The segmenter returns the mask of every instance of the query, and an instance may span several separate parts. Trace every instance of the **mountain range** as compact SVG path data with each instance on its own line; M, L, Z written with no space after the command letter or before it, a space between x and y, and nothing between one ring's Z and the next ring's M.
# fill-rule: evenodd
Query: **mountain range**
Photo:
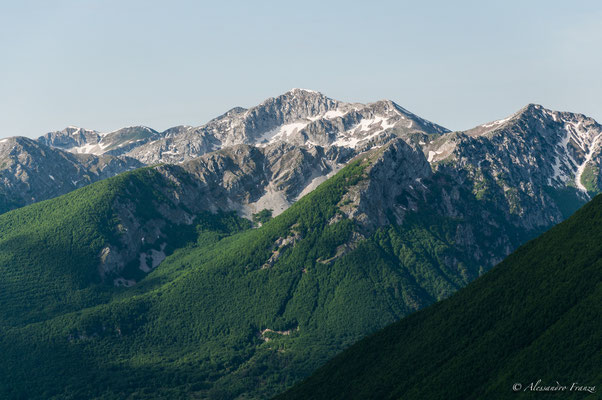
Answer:
M306 193L340 168L352 157L386 142L395 136L421 149L433 167L451 163L453 168L468 174L485 189L489 180L505 188L507 201L513 202L525 192L534 201L550 200L549 196L532 193L526 187L576 188L580 198L584 199L600 190L599 172L602 128L592 119L579 114L551 111L536 105L530 105L508 118L482 125L464 132L453 132L423 119L388 100L365 104L339 102L314 91L295 89L249 109L235 108L200 127L173 127L161 133L146 127L130 127L107 133L73 127L47 134L37 139L37 145L25 138L4 139L0 146L3 179L0 205L6 210L60 195L97 179L99 168L103 171L102 177L123 172L137 166L161 163L182 163L212 152L238 145L248 145L260 150L282 142L305 152L324 152L318 169L302 165L303 177L295 182L295 189L284 194L273 184L266 188L266 198L257 206L242 204L237 206L255 211L264 204L278 213L294 202L300 193ZM77 168L72 168L73 161L57 163L55 155L73 159L73 155L88 162L77 162ZM51 174L58 168L64 170L75 169L67 174ZM289 169L286 165L283 170L275 171L277 176L287 175ZM35 152L32 145L39 149L34 156L24 157L29 151ZM504 182L509 178L517 181Z
M314 91L295 89L250 109L236 108L200 127L176 127L160 132L141 126L103 133L72 127L36 139L10 138L0 140L0 207L0 271L0 348L5 356L0 365L0 393L7 398L265 398L293 385L357 340L424 307L448 297L492 268L518 247L562 221L600 191L601 125L580 114L553 111L531 104L509 117L462 132L452 132L417 116L390 101L362 104L338 102Z

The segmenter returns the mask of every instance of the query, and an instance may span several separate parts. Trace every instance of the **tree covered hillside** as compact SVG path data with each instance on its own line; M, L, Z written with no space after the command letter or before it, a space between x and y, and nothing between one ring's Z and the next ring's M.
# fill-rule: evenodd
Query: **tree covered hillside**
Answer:
M143 398L264 398L275 395L299 381L340 351L373 332L433 302L447 297L487 270L495 262L536 232L517 229L488 199L480 199L444 174L432 172L422 153L399 140L362 155L281 214L253 230L249 221L225 212L212 213L193 208L203 200L193 197L195 185L185 171L175 166L143 169L103 181L59 198L0 215L2 269L0 275L2 289L0 345L0 396L7 398L100 398L104 399ZM143 268L161 259L155 269Z
M530 390L541 380L539 386L567 386L553 398L598 399L602 374L602 236L602 196L598 196L569 219L519 249L488 273L449 298L411 315L352 346L319 369L308 379L277 398L282 399L494 399L538 398L553 394ZM596 386L596 393L571 391L574 382L578 386Z

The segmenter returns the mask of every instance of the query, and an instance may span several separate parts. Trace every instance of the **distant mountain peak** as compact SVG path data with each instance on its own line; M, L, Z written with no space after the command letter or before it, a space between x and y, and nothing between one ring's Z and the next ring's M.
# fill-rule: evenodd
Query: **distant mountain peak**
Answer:
M90 129L80 127L72 125L70 125L68 126L59 132L71 133L78 132L83 132L98 133L98 131Z
M322 93L314 90L301 88L293 88L286 92L287 93L295 93L304 92L314 94L318 94L322 95Z
M288 101L295 100L304 102L305 101L314 102L316 101L334 104L338 104L341 103L327 96L320 92L314 90L295 88L288 91L277 96L266 99L262 104L269 103L273 101Z
M468 130L464 132L470 136L479 136L486 135L498 130L512 122L527 118L531 118L535 116L538 119L551 117L556 121L555 111L549 110L538 104L533 103L529 103L514 113L504 118L503 118L485 123Z
M121 128L103 134L105 135L126 130L140 130L150 132L157 132L157 131L147 126L143 125L131 125L133 126L129 126Z
M514 175L520 180L529 177L529 184L539 180L539 185L560 188L570 187L578 189L581 197L588 197L593 193L597 193L602 185L600 177L600 168L602 164L602 126L592 119L582 114L550 110L538 104L528 104L513 114L505 118L480 125L467 131L445 136L426 147L429 162L436 163L444 160L469 165L476 170L485 168L493 174L503 176L501 185L508 189L516 187L522 183L509 181L507 177ZM512 174L507 173L512 169Z
M2 143L9 144L14 143L21 137L15 136L10 136L12 137L7 137L0 139L0 144L4 144Z
M514 113L504 118L485 123L466 131L466 133L472 136L476 136L486 134L495 131L511 122L515 122L520 120L525 121L530 118L532 122L541 121L546 121L558 123L566 123L568 122L586 120L595 122L591 118L579 113L556 111L549 109L539 104L529 103Z

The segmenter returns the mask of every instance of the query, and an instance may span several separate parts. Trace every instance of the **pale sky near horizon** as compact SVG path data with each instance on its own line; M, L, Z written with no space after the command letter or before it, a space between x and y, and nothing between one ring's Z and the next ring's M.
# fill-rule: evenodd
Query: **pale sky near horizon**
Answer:
M142 124L160 130L177 125L200 125L235 106L250 107L295 87L314 89L341 101L367 102L388 98L418 115L456 131L510 115L528 103L537 103L552 109L585 113L602 123L602 1L424 1L307 1L293 3L280 1L104 1L98 0L0 1L0 137L19 135L34 137L72 125L104 131Z

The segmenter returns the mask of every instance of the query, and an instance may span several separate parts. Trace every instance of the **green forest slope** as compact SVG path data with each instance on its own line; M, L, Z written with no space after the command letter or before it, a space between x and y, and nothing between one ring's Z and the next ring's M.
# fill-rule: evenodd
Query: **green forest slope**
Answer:
M539 387L560 385L568 387L554 398L599 398L602 380L602 197L598 196L569 219L519 249L488 273L449 298L414 314L359 342L333 359L305 381L277 398L282 399L494 399L541 398L547 394L530 390L541 379ZM596 393L570 391L573 384L598 387Z
M471 248L501 256L505 247L476 232L469 247L457 246L461 224L479 225L478 215L488 215L487 223L519 243L525 234L505 225L504 215L484 211L488 203L464 192L457 216L445 217L432 211L454 188L443 176L434 175L426 199L416 190L413 203L420 202L416 212L406 212L403 222L379 226L371 231L343 212L356 206L347 194L358 194L359 187L370 188L390 182L371 181L370 168L385 148L356 160L277 217L265 221L261 227L253 230L249 222L232 214L196 212L193 224L176 225L164 216L188 212L168 194L178 189L153 168L134 171L86 187L67 195L0 215L0 398L54 399L263 398L278 394L305 377L344 348L416 310L449 296L485 270ZM124 251L135 242L123 242L136 226L159 227L167 242L167 258L146 276L129 264L121 274L138 281L134 287L114 287L112 277L99 273L99 255L107 246Z

